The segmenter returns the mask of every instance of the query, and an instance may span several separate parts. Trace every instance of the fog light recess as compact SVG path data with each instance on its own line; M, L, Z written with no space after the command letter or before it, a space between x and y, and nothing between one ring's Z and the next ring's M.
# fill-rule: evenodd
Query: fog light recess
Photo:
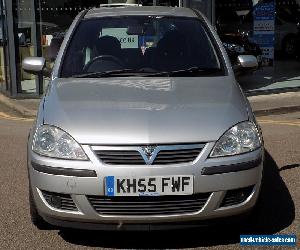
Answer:
M220 207L224 207L231 206L239 204L243 202L249 197L253 190L254 186L248 186L250 187L241 188L227 191L225 196L222 202Z
M55 192L42 191L43 196L47 203L52 207L57 209L66 210L76 211L78 210L73 200L69 194L53 193Z

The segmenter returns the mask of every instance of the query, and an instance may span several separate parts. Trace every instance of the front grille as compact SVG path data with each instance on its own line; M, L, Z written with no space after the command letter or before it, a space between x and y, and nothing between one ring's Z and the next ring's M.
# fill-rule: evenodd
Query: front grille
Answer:
M145 162L142 157L140 153L137 151L131 150L131 151L111 150L99 150L101 151L96 151L96 153L98 157L102 162L106 164L117 165L141 165L145 164Z
M145 151L146 146L134 147L136 146L128 147L108 147L96 146L92 147L97 156L103 163L111 165L166 165L173 164L188 163L192 162L197 158L204 146L204 144L193 144L189 145L180 145L158 146L148 146L153 148L151 155L147 155Z
M136 216L167 215L171 215L193 213L200 211L205 204L209 197L211 193L202 193L200 194L190 195L168 196L162 196L150 197L146 196L134 197L115 197L93 196L88 196L88 199L93 207L99 214L104 215L127 216Z
M237 205L245 201L249 196L252 193L253 189L254 186L248 186L250 187L241 188L227 191L225 196L222 202L221 207L225 207L230 206Z
M158 153L155 159L153 164L161 165L166 164L171 164L182 163L193 162L201 152L202 148L195 148L193 149L171 150L163 150Z
M67 210L76 211L78 210L70 195L69 194L53 193L55 192L42 191L43 196L47 203L51 206L58 209Z

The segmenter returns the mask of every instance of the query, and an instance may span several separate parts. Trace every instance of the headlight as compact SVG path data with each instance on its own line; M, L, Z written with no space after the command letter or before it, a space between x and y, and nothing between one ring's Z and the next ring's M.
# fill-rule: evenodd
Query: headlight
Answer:
M36 129L33 139L32 150L38 154L50 157L57 158L65 159L82 160L87 160L88 158L81 147L70 135L58 128L53 126L47 125L42 125Z
M246 121L238 124L229 129L227 132L224 133L216 143L209 157L219 157L224 156L235 155L247 152L253 151L261 146L261 139L258 130L253 122Z

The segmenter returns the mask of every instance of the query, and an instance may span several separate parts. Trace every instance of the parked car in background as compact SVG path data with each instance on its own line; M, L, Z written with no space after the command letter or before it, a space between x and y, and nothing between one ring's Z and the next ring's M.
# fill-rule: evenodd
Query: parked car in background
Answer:
M184 8L158 7L116 7L85 10L77 16L66 35L54 65L49 86L42 99L37 117L28 139L29 202L32 222L39 228L45 228L49 224L65 227L111 230L133 229L138 230L160 229L201 224L226 218L232 221L232 217L244 215L250 212L258 202L262 179L264 156L263 138L248 101L237 82L224 49L214 29L198 11ZM45 74L45 59L33 57L23 60L23 70L37 74ZM258 66L257 59L251 55L238 55L239 68L254 68Z
M289 14L286 9L280 8L276 8L275 25L275 42L274 47L275 51L280 51L286 56L290 57L294 57L295 55L296 44L295 41L298 30L297 19ZM253 14L251 10L247 15L245 15L238 29L241 32L249 33L251 37L253 33Z
M247 35L246 34L234 33L236 34L230 33L226 33L224 34L219 34L219 36L225 48L231 62L233 68L236 74L248 73L254 71L262 66L262 51L259 46L255 43L249 40ZM258 62L258 66L257 68L249 69L246 70L239 67L239 55L252 55L256 57Z
M248 34L239 32L238 28L241 24L241 20L236 11L230 9L226 9L222 10L221 8L216 11L216 24L217 32L224 46L229 57L234 70L236 74L245 73L249 73L249 68L246 72L244 69L243 73L238 65L239 64L238 60L238 56L243 54L252 55L256 57L258 61L258 69L262 64L262 51L259 46L259 45L248 39ZM251 69L250 72L252 72L257 69Z
M274 46L276 51L281 51L285 55L289 57L295 57L296 44L295 42L297 31L298 33L299 14L296 16L297 10L292 11L290 8L276 7L275 28L275 42ZM250 39L253 35L253 10L249 10L247 14L243 16L239 16L236 11L230 9L226 9L222 10L221 8L216 11L216 23L220 34L226 33L239 34L248 34Z

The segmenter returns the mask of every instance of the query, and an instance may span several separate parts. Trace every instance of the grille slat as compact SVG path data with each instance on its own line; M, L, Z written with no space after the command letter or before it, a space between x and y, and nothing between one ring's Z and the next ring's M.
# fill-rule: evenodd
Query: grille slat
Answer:
M138 151L128 150L129 151L117 150L99 150L101 151L96 151L96 153L99 159L106 164L117 165L128 165L126 164L133 165L141 165L145 164L145 163L141 155Z
M116 156L118 157L114 156L114 159L121 160L125 160L129 159L136 160L140 160L140 156ZM112 158L111 156L103 156L102 154L101 158L102 160L106 160L106 159L108 160Z
M74 202L72 201L65 201L63 200L61 201L62 205L70 206L69 205L73 206L74 204Z
M191 162L194 160L192 159L188 158L190 159L156 159L153 164L154 165L167 164L171 164L186 163ZM173 163L170 163L171 162Z
M139 212L138 215L144 216L149 215L149 216L154 215L169 215L178 214L173 212L175 211L166 211L160 212L162 211L154 211L150 212L146 211L141 211L143 212ZM105 212L105 215L128 215L135 216L137 213L136 212L132 212L128 211L121 214L118 213L114 211L110 211L112 212ZM180 214L194 213L198 211L194 209L187 209L186 210L182 210L181 209Z
M123 157L125 158L113 158L115 159L109 158L102 158L101 160L104 162L144 162L143 159L135 158L127 158Z
M151 165L163 165L184 163L188 163L192 162L197 158L205 144L195 144L193 145L180 145L160 146L156 146L156 152L158 151L157 155ZM101 161L106 164L115 165L144 165L146 164L141 154L138 150L143 150L144 147L124 147L124 150L120 150L120 146L116 149L107 147L104 149L94 150L96 154Z
M72 202L73 203L69 202L63 202L62 200L61 205L64 206L74 206L74 203Z
M159 152L153 163L153 164L162 165L172 164L185 163L193 162L201 152L202 148L193 148L189 149L171 150L163 150Z
M136 204L122 204L122 209L132 208L142 208L140 209L147 208L151 208L154 206L160 208L169 207L173 205L174 204L168 203L170 204L155 204L157 205L151 204L144 205ZM93 202L93 204L100 208L107 209L107 208L109 209L118 207L120 205L112 205L97 203ZM204 202L202 201L194 201L196 202L176 204L176 206L189 206L194 205L192 204L198 205L199 202Z
M117 207L110 208L96 207L99 209L104 212L109 212L113 211L118 212L128 212L128 209L130 209L130 212L134 213L137 212L141 212L145 211L145 208L143 207L139 208L135 207L121 207L123 208ZM190 205L180 206L180 209L193 209L198 208L198 206L197 204L193 206ZM148 206L147 211L160 211L163 209L160 207L149 207ZM178 210L178 207L164 207L164 211Z
M144 161L139 159L116 159L110 160L112 159L103 159L102 161L106 163L106 164L110 164L108 163L113 164L113 163L116 164L121 164L125 162L130 162L130 164L135 164L137 163L144 164Z
M122 155L120 156L124 155L124 151L122 150L101 150L97 151L99 154L104 155L111 156L109 155L115 156ZM126 155L135 155L140 156L139 152L137 151L131 150L129 151L130 150L126 151Z
M226 206L233 206L239 204L239 202L233 201L231 202L226 202Z
M93 207L99 214L106 215L116 215L120 216L125 215L139 216L148 215L155 215L176 214L180 214L191 213L200 211L205 204L210 194L211 193L203 193L199 194L184 196L186 195L172 196L168 196L146 197L142 196L138 197L114 197L92 196L88 196L88 200Z
M164 204L173 205L174 203L176 204L185 203L202 202L206 200L205 198L203 199L186 200L180 201L182 200L174 201L160 201L154 202L156 201L152 201L144 202L146 201L138 202L138 204L135 203L133 204L134 206L139 205L148 205L150 206ZM99 199L94 199L90 198L90 202L91 201L96 204L102 205L103 204L104 206L111 205L112 201L99 201ZM132 205L132 202L113 201L113 204L114 206L119 204L120 205Z
M72 211L77 210L76 206L74 205L66 205L62 204L60 209L65 210L74 210Z
M160 155L156 157L156 161L158 159L168 159L166 160L175 159L173 160L177 159L181 159L186 160L184 159L190 158L195 159L193 158L197 157L198 154L190 155L191 154L187 155L175 155L177 156L171 155L173 156L169 155Z
M145 163L144 161L138 160L128 160L130 161L126 160L109 160L105 161L102 161L107 164L118 165L144 165Z
M188 152L187 150L164 150L160 151L160 154L163 155L174 155L174 151L177 153L175 154L186 154L190 153L191 154L195 153L197 154L199 153L199 149L188 149Z

